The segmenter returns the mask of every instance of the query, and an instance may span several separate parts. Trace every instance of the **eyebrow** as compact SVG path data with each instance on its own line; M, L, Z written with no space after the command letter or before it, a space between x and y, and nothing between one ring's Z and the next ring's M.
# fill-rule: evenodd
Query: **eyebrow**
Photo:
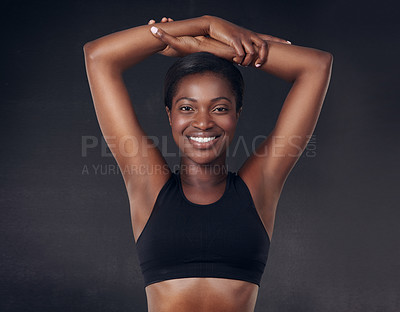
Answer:
M215 102L219 100L224 99L230 102L231 104L232 102L229 98L222 96L220 97L218 97L211 100L211 102ZM185 99L193 102L197 102L197 100L193 98L187 97L182 97L180 98L174 102L177 103L181 100Z

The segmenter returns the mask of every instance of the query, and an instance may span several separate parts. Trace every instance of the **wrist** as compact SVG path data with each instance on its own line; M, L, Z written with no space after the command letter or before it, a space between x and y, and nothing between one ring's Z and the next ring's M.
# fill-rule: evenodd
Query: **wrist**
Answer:
M202 28L203 29L205 36L206 34L209 35L210 33L210 29L212 22L214 18L214 16L208 15L202 15L201 18L203 23Z

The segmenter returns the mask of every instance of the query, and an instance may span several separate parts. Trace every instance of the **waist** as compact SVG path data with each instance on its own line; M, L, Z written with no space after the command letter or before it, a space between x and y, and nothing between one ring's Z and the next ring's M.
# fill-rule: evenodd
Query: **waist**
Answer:
M222 278L179 278L164 281L148 285L145 289L146 292L149 312L173 312L180 311L203 312L220 312L224 311L235 312L253 312L254 310L259 288L256 284L244 281Z

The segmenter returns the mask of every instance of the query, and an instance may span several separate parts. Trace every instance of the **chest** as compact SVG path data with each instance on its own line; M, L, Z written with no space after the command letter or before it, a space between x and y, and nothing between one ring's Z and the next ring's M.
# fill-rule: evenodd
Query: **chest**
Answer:
M264 256L268 253L267 245L267 235L254 207L249 203L245 203L232 195L227 198L222 198L212 205L194 205L189 203L183 198L178 196L165 198L154 210L142 235L143 241L139 242L147 249L146 254L154 258L173 259L177 257L189 261L194 259L210 261L216 261L227 258L234 259L240 259L246 256L251 257Z

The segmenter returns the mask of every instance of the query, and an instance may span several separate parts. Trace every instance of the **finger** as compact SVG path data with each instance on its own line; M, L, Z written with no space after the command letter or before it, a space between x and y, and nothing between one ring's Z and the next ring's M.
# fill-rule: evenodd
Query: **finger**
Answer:
M163 17L161 20L161 22L167 22L168 21L167 17Z
M258 67L262 66L266 61L267 60L268 46L266 41L262 40L262 42L260 46L257 46L258 50L258 56L255 62L255 66Z
M168 18L169 23L170 22L175 21L171 18Z
M247 40L243 42L243 45L246 51L246 55L242 63L240 64L243 66L249 66L253 60L255 56L255 50L251 41Z
M277 42L283 43L286 44L291 44L291 42L287 40L276 37L269 35L268 35L257 33L257 34L261 39L266 40Z
M243 49L242 43L239 41L237 40L232 43L234 50L235 48L236 55L234 59L233 59L236 63L241 64L243 61L246 55Z
M162 41L168 45L173 48L179 45L179 40L175 37L170 35L161 29L157 27L153 26L150 30L154 36Z
M257 67L258 67L262 66L265 62L267 57L268 47L267 42L259 37L256 32L254 35L254 36L251 37L251 39L255 45L258 51L257 54L258 54L254 63L256 66Z
M156 21L152 19L150 20L149 20L148 24L151 25L149 24L154 24L155 22Z

